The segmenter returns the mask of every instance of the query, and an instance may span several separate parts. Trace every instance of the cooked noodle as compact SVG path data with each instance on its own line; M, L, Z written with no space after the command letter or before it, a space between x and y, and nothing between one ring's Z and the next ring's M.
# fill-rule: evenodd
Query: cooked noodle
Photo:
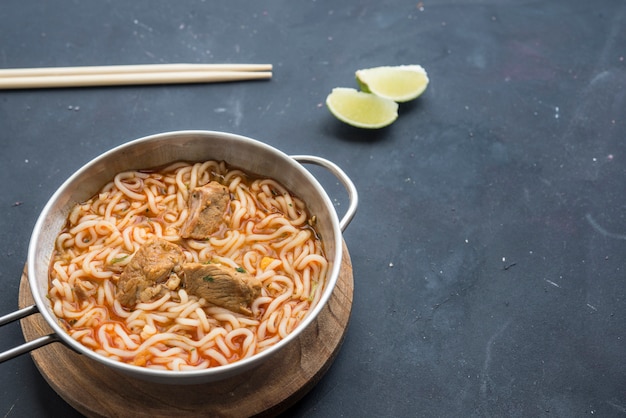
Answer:
M287 336L302 320L323 291L328 265L318 236L309 224L310 215L302 201L273 179L251 178L240 170L231 169L223 162L209 161L202 163L178 163L155 171L131 171L120 173L89 201L76 205L70 212L66 226L57 238L50 266L49 296L54 313L70 335L87 347L105 356L135 365L168 370L193 370L228 364L253 355L268 348ZM205 300L189 294L183 288L167 292L160 298L136 305L133 310L126 309L115 299L116 285L121 273L139 247L156 236L181 246L186 262L217 262L245 270L264 284L260 295L252 302L251 317L212 305ZM207 240L182 239L178 232L188 216L187 201L190 189L216 180L227 187L232 199L221 229Z

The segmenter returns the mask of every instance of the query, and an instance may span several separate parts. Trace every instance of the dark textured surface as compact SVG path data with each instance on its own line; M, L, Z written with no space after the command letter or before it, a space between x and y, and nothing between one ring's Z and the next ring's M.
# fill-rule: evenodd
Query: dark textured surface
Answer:
M524 417L625 416L626 399L626 3L618 0L490 1L238 1L3 1L0 10L0 67L24 67L179 62L228 62L273 63L275 77L270 81L204 85L0 91L0 232L0 314L17 308L18 288L32 226L51 193L76 169L106 149L144 135L178 129L222 130L254 137L291 154L313 154L332 159L354 179L361 196L358 215L344 234L354 268L355 288L352 318L343 348L326 377L287 414L291 416L451 416ZM428 71L432 83L421 99L401 106L399 121L385 130L368 132L341 125L322 105L333 86L355 87L354 70L371 66L421 63ZM76 413L46 384L27 355L1 364L0 416L72 416ZM0 350L23 341L18 323L0 329ZM320 173L340 213L346 200L336 182Z

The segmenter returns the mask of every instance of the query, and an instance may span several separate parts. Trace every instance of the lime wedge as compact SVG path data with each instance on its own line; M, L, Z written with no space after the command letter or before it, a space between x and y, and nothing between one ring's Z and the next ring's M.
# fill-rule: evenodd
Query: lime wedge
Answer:
M351 88L343 88L339 87L333 89L326 99L326 103L329 110L333 115L343 122L355 127L371 129L378 129L389 125L397 119L398 115L398 104L392 100L388 99L372 94L358 91Z
M414 99L418 97L424 92L428 85L429 81L426 71L419 65L403 65L401 66L386 66L364 69L356 71L356 78L360 87L364 92L368 92L399 102L406 102Z

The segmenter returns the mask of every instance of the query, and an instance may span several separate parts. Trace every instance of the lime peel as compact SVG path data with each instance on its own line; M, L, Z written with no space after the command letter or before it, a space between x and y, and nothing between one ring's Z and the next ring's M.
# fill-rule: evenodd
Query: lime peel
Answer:
M398 66L383 66L359 70L355 73L358 84L362 91L371 93L398 102L406 102L414 99L420 96L427 88L429 81L428 75L423 67L419 65L402 65Z
M333 89L326 99L326 104L330 112L341 121L355 127L371 129L378 129L389 125L397 119L398 115L398 103L390 99L366 92L358 91L352 88L337 87Z

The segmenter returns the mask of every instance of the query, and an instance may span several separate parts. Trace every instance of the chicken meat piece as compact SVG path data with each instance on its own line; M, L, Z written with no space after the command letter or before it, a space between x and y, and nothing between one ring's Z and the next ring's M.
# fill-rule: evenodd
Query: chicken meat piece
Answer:
M228 188L215 181L212 181L203 186L194 188L191 192L188 199L189 214L187 219L181 228L180 234L182 238L205 239L218 230L223 222L224 215L230 203L230 195Z
M161 296L168 291L179 286L181 281L178 275L181 271L185 257L180 247L161 238L157 238L147 242L139 248L123 271L117 283L116 297L124 307L131 308L140 302L148 302Z
M252 314L250 307L252 303L260 294L262 286L261 281L244 272L232 268L228 266L212 263L208 264L196 263L187 263L183 266L184 276L183 282L187 292L201 298L215 305L237 312L248 315Z

